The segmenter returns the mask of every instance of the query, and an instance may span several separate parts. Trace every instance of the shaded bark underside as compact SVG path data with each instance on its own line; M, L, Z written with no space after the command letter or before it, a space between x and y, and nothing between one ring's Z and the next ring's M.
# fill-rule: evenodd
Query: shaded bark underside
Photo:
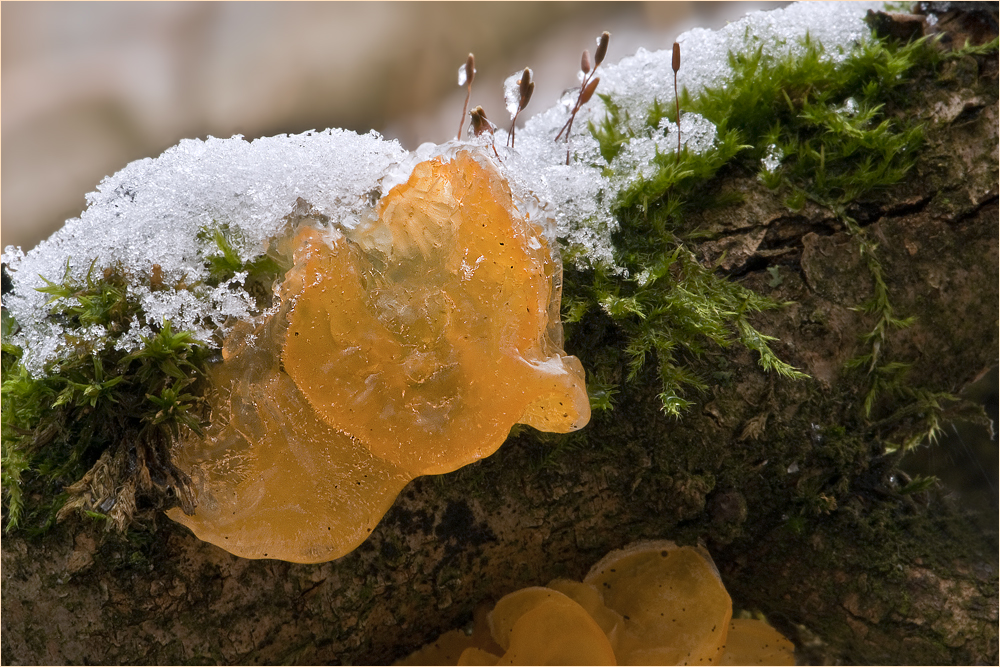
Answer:
M811 205L793 214L753 178L731 173L717 187L743 192L743 204L705 214L704 226L718 233L698 249L707 261L727 252L724 268L754 290L794 304L756 318L757 328L780 339L775 351L813 379L787 382L762 371L747 351L730 347L696 363L716 384L680 422L666 419L660 411L654 381L619 395L616 409L568 440L522 432L510 439L495 456L453 474L412 481L364 546L338 561L316 565L242 560L199 540L162 517L151 532L126 539L101 535L77 523L63 524L43 538L3 537L2 659L4 663L384 663L399 658L443 631L467 623L476 602L557 577L579 578L606 552L640 538L670 538L686 544L702 539L713 554L737 608L761 610L796 642L802 660L899 663L995 663L997 656L997 535L941 493L901 497L889 480L891 460L881 456L880 430L859 416L865 377L845 371L843 362L861 352L859 338L875 321L855 308L872 295L872 282L855 240L829 212ZM957 392L997 362L997 131L996 60L980 63L978 79L954 83L917 110L928 122L927 145L907 182L850 210L878 247L896 313L919 316L916 325L890 333L886 355L913 364L907 383L934 391Z

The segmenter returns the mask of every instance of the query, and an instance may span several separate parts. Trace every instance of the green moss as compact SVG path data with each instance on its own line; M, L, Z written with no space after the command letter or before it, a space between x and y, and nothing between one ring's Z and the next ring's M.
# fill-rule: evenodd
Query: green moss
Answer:
M137 510L176 503L189 504L186 475L170 463L169 444L185 429L199 431L203 417L202 377L221 340L199 341L189 332L175 332L168 320L153 328L153 335L142 339L139 349L131 353L115 349L118 341L144 313L137 298L129 293L129 284L145 284L150 290L200 290L200 283L164 285L157 266L149 276L133 276L116 266L95 275L93 263L82 283L70 278L68 262L66 274L59 281L47 280L41 291L50 295L45 318L64 327L66 349L35 378L21 364L22 350L6 342L18 325L4 312L2 361L2 488L7 531L19 527L35 532L43 531L75 508L83 516L120 531L128 529ZM224 226L204 233L209 284L216 285L246 271L244 287L256 297L260 309L270 306L271 285L290 266L288 259L271 252L242 263L233 247L234 239ZM104 333L98 338L84 334L95 327Z
M702 356L709 350L737 342L757 352L762 366L791 377L803 377L800 373L777 358L768 345L774 339L757 331L747 319L751 313L781 305L718 275L698 262L693 253L682 244L675 242L670 252L655 258L651 249L644 261L637 259L633 265L639 271L627 279L599 269L566 280L571 312L566 320L570 338L611 338L617 343L596 357L587 358L593 375L599 379L591 400L599 409L610 410L615 389L612 378L635 382L647 364L655 364L662 388L661 400L666 414L677 416L690 404L684 390L705 390L706 381L690 369L689 358ZM590 305L586 310L579 307L582 302Z
M923 128L912 120L892 116L887 110L904 101L906 87L958 53L943 54L926 38L907 43L875 39L859 47L839 64L825 57L822 46L806 37L797 53L770 59L759 50L728 56L733 75L725 86L705 89L696 97L682 91L682 113L700 113L717 127L715 146L701 153L658 154L652 159L657 171L649 178L614 172L614 158L629 141L659 133L661 121L677 122L674 106L655 101L639 126L612 96L601 96L607 110L604 120L589 127L610 165L609 175L626 184L611 205L622 229L616 240L615 263L625 271L567 272L564 310L571 348L578 349L601 386L591 400L600 410L610 409L615 383L634 382L643 367L655 365L662 385L661 399L665 413L678 417L708 384L694 369L694 360L735 342L757 353L762 367L793 379L804 375L779 359L769 347L773 339L753 328L749 315L783 305L747 289L696 259L690 244L712 233L690 225L692 212L739 203L733 196L720 198L716 184L721 177L734 173L754 173L794 211L811 201L830 210L856 238L875 285L874 295L857 307L875 318L872 330L861 340L865 348L851 364L869 373L865 415L902 367L884 358L887 333L911 325L915 319L894 312L876 245L852 216L852 211L882 190L901 181L913 165L923 141ZM772 275L772 287L782 281L776 271ZM601 343L615 349L593 349Z
M78 506L94 519L109 520L121 530L130 522L136 488L126 491L116 470L129 466L145 470L153 476L142 491L175 486L180 480L165 451L170 439L182 428L199 428L200 400L193 391L207 358L207 348L196 343L188 332L174 333L168 321L152 336L143 340L143 348L131 355L114 349L114 341L141 310L127 294L125 274L113 269L97 280L90 274L82 285L64 278L59 284L49 281L44 291L52 295L49 316L68 327L69 351L48 366L42 377L32 377L20 362L21 350L6 343L3 348L2 423L2 478L8 531L20 525L36 530L49 527L70 496L89 498ZM97 324L106 330L106 340L96 342L76 336L74 331Z
M256 299L259 312L270 306L273 293L272 287L291 267L291 258L280 254L272 244L265 253L257 256L249 261L243 261L236 249L244 245L244 239L227 224L217 224L203 228L197 238L203 243L209 277L206 282L213 287L230 280L238 274L246 272L246 276L243 280L243 288Z

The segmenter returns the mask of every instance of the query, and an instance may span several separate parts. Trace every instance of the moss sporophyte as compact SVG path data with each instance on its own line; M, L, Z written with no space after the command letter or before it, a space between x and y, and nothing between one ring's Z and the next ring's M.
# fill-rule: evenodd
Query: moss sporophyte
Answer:
M802 374L776 358L767 343L773 339L755 330L745 317L752 312L781 306L745 289L697 261L686 243L705 236L685 223L693 210L732 202L708 201L715 176L724 169L754 172L773 190L785 193L786 204L797 209L806 198L831 209L857 238L877 287L872 301L858 306L880 316L868 343L888 327L906 326L911 320L894 317L874 245L847 213L847 207L874 191L900 181L912 165L921 143L921 127L885 116L884 107L914 68L934 63L936 50L925 39L905 45L875 40L863 44L840 64L823 57L824 47L806 37L799 52L776 58L764 57L763 48L729 56L732 77L725 86L704 89L695 97L683 91L679 106L712 122L717 135L713 145L700 153L683 149L676 160L658 147L652 159L653 168L636 178L634 172L615 174L616 158L631 142L657 136L666 121L678 123L674 109L655 99L642 124L633 123L612 96L601 96L608 110L604 120L589 126L614 177L623 184L612 207L621 223L614 258L632 280L623 280L602 270L567 277L566 322L579 322L592 304L599 307L626 335L627 377L633 381L653 351L663 385L662 399L666 412L677 415L690 401L684 397L686 389L705 389L705 382L687 371L677 355L702 355L706 344L726 345L735 340L760 354L760 365L792 378ZM613 376L611 367L590 367L596 375Z
M463 306L455 298L413 302L383 286L412 259L440 253L440 240L416 223L378 226L369 216L421 166L442 155L440 170L458 163L467 149L474 164L448 175L447 193L428 186L421 198L442 198L492 182L486 199L507 198L506 210L534 232L515 235L531 257L525 319L510 317L494 335L521 341L541 355L527 366L545 366L556 382L514 409L487 447L459 460L473 460L492 451L515 421L557 431L580 426L589 409L608 412L624 386L654 375L663 412L679 418L710 383L697 361L735 343L757 354L761 368L795 380L806 377L774 354L771 338L751 324L752 314L784 305L745 287L715 264L701 262L693 247L707 232L690 224L693 212L735 201L712 199L718 179L735 171L756 174L793 208L808 200L829 208L858 239L877 288L866 309L877 318L863 365L874 379L897 371L877 345L886 330L911 321L894 313L881 275L876 246L850 217L851 203L903 179L921 145L921 128L885 112L908 80L936 66L941 57L926 39L906 44L870 38L835 58L807 35L778 55L747 37L749 48L728 55L728 79L637 106L615 83L628 68L602 65L602 92L581 109L582 91L520 129L516 149L474 138L409 157L394 142L335 130L289 137L184 142L154 161L137 162L104 182L88 210L63 236L88 251L42 265L49 281L38 282L22 255L12 259L12 310L4 313L2 476L7 528L43 529L76 508L121 530L144 511L176 505L172 515L185 523L233 501L244 490L216 482L243 464L240 456L224 457L224 429L214 421L239 381L265 394L301 371L298 410L318 415L316 429L331 428L321 410L335 388L311 381L288 352L260 352L314 333L295 324L292 302L310 303L303 271L331 277L322 254L336 248L368 257L358 276L359 297L412 352L403 373L437 407L410 426L432 431L451 418L448 385L464 373L460 363L437 363L434 356L474 348L459 335L445 351L432 349L433 332L402 321L417 310L428 310L427 322L447 323ZM367 464L343 470L343 483L390 489L387 498L367 504L355 538L363 539L404 482L415 474L450 469L437 452L418 462L398 460L388 444L381 453L359 452ZM464 284L484 276L505 239L494 249L472 246L441 269ZM141 234L88 241L78 229L96 229L121 215L152 215ZM130 263L96 256L115 244L169 253L172 264L149 255ZM558 290L568 349L578 352L587 371L589 406L579 403L583 373L563 356ZM573 132L570 165L563 164L565 144L552 141L562 125ZM295 559L333 558L329 547L299 547ZM158 185L157 179L187 178L193 159L209 177ZM227 359L246 365L241 376L218 382ZM557 248L567 265L564 273L537 257ZM274 554L275 543L264 540L246 555ZM585 130L572 126L570 112L589 113ZM183 200L162 214L164 191ZM352 346L325 331L330 349ZM322 228L325 240L293 243ZM164 241L156 225L171 226L172 245ZM267 173L233 170L232 164L251 164ZM375 377L379 360L355 373ZM30 298L35 289L49 298L42 306ZM470 58L463 83L471 84L474 69ZM202 442L204 451L177 445ZM375 389L358 385L357 397ZM392 357L394 342L380 350Z

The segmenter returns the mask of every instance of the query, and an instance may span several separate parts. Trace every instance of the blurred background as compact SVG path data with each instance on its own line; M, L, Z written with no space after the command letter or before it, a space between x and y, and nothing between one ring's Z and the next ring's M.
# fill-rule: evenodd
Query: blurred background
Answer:
M341 126L361 133L373 129L411 149L425 141L442 142L457 133L465 91L457 86L457 72L470 51L476 54L477 71L471 105L481 104L495 122L508 120L502 101L502 79L528 65L538 85L521 121L552 105L562 90L575 86L580 56L604 29L613 33L607 60L612 63L642 47L652 50L670 47L677 34L695 26L719 28L753 10L784 6L784 2L661 3L597 2L445 2L441 3L315 2L4 2L0 9L0 117L2 123L0 197L3 245L20 245L27 251L85 208L85 194L94 190L101 179L139 158L154 157L183 138L241 134L249 138Z

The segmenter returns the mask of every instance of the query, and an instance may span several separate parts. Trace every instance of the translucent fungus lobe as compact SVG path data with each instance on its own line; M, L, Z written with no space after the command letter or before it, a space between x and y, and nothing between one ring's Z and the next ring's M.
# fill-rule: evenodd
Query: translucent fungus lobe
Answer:
M354 549L369 534L405 484L418 475L452 471L496 451L515 422L564 433L582 427L590 418L580 361L563 353L559 312L560 268L539 228L518 214L503 178L487 160L464 151L451 159L438 158L417 165L408 181L392 189L367 219L354 230L317 229L306 220L294 239L294 265L278 289L279 307L255 326L240 323L225 343L222 362L210 371L212 422L202 437L193 435L175 448L175 460L192 478L198 505L192 517L171 509L170 517L190 527L201 538L242 556L313 562L334 559Z
M794 645L778 631L763 621L752 619L732 619L724 648L717 664L722 665L795 665Z
M212 420L202 439L194 436L175 449L175 462L191 475L198 504L194 515L188 516L175 507L167 515L192 529L199 538L213 543L237 555L250 558L272 557L299 562L320 562L341 556L366 538L411 476L373 456L361 443L321 422L287 374L281 371L273 340L283 327L280 312L254 331L243 324L231 335L224 350L225 360L210 371ZM254 343L245 343L250 336L257 338Z
M501 175L464 152L450 162L434 160L417 165L408 183L393 190L377 208L378 215L352 235L353 241L315 241L303 270L305 289L292 312L283 357L285 369L325 422L363 441L375 455L418 475L448 472L492 453L501 445L513 423L523 422L542 430L564 432L581 427L590 417L580 361L562 354L558 312L559 269L538 230L516 215Z
M550 582L547 587L560 592L566 595L582 606L601 628L607 637L612 647L617 650L618 642L625 621L621 614L607 607L600 592L592 585L565 579L557 579Z
M489 617L493 638L505 651L496 664L503 665L616 665L614 652L601 628L582 606L566 595L546 587L531 587L509 594L500 600Z
M731 600L706 553L691 547L677 547L669 542L640 542L610 553L595 566L583 580L602 592L606 606L620 613L625 619L623 630L618 640L618 655L622 664L704 664L714 661L720 651L732 613Z

